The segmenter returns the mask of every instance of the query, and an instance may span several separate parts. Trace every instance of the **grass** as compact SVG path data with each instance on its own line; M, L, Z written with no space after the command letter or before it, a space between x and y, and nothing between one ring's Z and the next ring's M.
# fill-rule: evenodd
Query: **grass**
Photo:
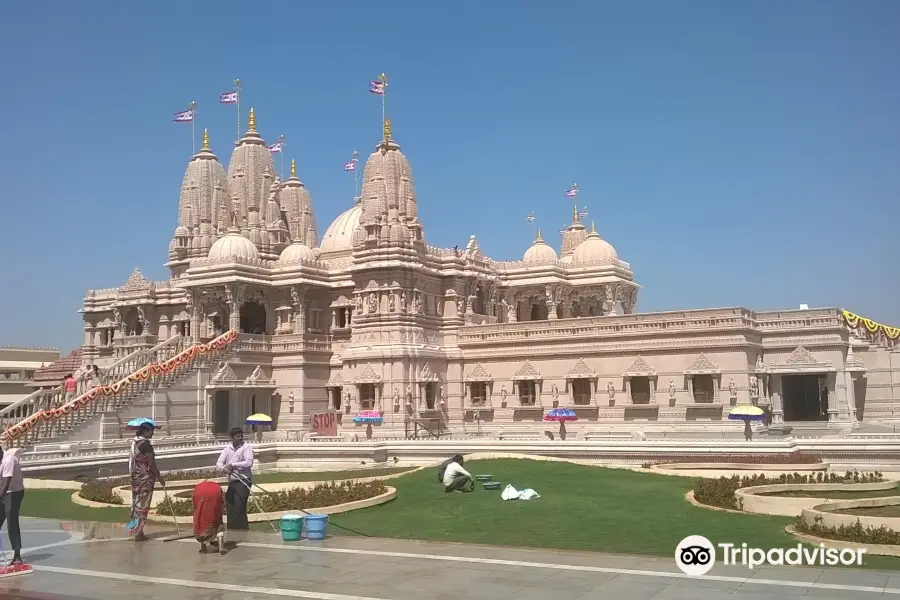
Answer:
M91 508L75 504L70 500L74 490L40 489L28 489L22 502L21 515L25 517L30 517L71 521L119 522L124 525L129 519L130 507Z
M762 494L759 496L790 497L819 498L825 498L839 500L891 497L900 495L900 491L896 486L886 490L841 490L827 491L823 490L805 491L794 490Z
M683 497L694 485L695 479L554 462L505 459L466 463L466 468L474 474L491 473L495 479L520 489L532 487L543 497L529 501L502 501L499 491L484 491L479 484L475 492L447 494L436 480L436 469L428 469L391 480L388 484L398 489L397 499L383 505L333 516L330 535L349 535L339 525L376 537L487 544L499 546L591 551L671 557L677 544L687 535L703 535L715 543L729 542L767 549L796 546L797 542L783 530L793 519L786 517L728 513L691 506ZM68 520L127 522L128 508L92 509L71 504L69 490L28 490L22 509L23 515ZM900 571L900 558L866 556L865 566ZM257 523L253 529L268 529L268 523Z
M900 505L896 505L892 506L870 507L857 507L844 509L832 512L843 514L848 514L862 516L900 518Z
M476 543L517 547L594 551L671 557L678 543L687 535L703 535L714 543L729 542L763 548L796 546L797 541L783 530L794 520L787 517L729 513L694 507L683 497L693 486L695 479L553 462L506 459L467 463L466 467L472 474L491 473L495 479L520 489L532 487L543 497L529 501L502 501L499 491L485 491L478 485L475 492L446 494L436 479L436 469L427 469L389 482L398 490L397 498L388 504L334 516L334 523L377 537ZM900 570L900 560L888 557L866 557L867 566ZM346 535L344 531L332 526L328 531L334 535Z

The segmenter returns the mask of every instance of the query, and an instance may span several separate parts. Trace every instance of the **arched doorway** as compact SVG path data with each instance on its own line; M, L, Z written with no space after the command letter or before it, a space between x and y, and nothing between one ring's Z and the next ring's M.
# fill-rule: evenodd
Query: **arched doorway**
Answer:
M266 326L266 309L262 304L255 300L244 302L240 309L239 315L240 319L240 329L241 333L261 334L267 333Z

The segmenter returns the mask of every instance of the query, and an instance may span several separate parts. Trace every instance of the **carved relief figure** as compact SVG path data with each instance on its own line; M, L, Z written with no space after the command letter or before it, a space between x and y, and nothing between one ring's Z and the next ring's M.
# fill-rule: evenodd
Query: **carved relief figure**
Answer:
M393 393L393 397L394 405L398 407L399 407L400 401L400 394L398 388L395 387Z
M607 388L609 397L610 400L614 400L616 392L615 386L611 380L608 384Z
M757 370L761 370L764 368L762 355L760 352L757 356L756 363L756 368Z
M557 400L559 396L559 390L556 384L552 384L551 387L551 393L554 400Z
M362 298L360 294L355 294L354 299L355 308L357 313L362 314L363 304Z
M405 313L407 306L407 300L405 291L401 291L400 300L400 310Z
M377 310L377 298L375 292L370 292L368 299L368 313L375 313Z
M416 314L423 314L423 306L422 297L420 292L415 292L414 301L414 310Z
M507 397L508 393L506 389L505 384L503 384L502 383L500 392L501 400L505 402Z
M676 393L676 388L674 380L670 380L668 388L669 394L669 398L671 399L675 399Z
M750 380L751 397L759 397L759 383L758 379L755 375L751 375Z
M442 316L443 312L443 298L439 296L435 296L435 309L437 316Z
M388 296L388 308L389 312L394 312L396 309L396 297L394 293L390 293Z
M457 313L460 317L464 316L465 312L465 302L463 298L462 297L458 297L457 302Z
M300 295L296 287L292 287L290 290L291 300L292 306L296 308L300 303Z
M730 396L732 398L736 398L737 396L737 391L736 384L734 378L730 378L728 387Z
M292 390L289 394L288 398L289 412L292 413L294 412L294 394Z

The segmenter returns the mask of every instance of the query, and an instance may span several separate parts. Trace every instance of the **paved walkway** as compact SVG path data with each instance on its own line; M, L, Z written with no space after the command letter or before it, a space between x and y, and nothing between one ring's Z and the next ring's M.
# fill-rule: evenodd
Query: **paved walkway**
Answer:
M285 597L319 600L624 600L748 600L810 598L859 599L889 597L900 599L900 573L830 568L763 568L750 572L746 568L716 567L707 577L688 579L677 570L673 560L600 554L516 549L378 539L334 537L322 542L283 543L275 533L251 532L246 540L226 556L198 554L198 545L193 539L165 543L158 539L138 544L123 538L124 526L82 524L30 519L23 522L27 561L34 566L34 574L0 579L0 598L55 600L93 599L242 600L249 598L270 599ZM150 533L160 537L174 533L169 529Z

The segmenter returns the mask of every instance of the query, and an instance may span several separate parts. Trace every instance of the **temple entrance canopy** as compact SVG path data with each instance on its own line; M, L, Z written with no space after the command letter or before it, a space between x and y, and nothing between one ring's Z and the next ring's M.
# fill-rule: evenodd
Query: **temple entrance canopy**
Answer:
M784 409L784 418L785 422L808 421L828 421L828 395L826 374L795 374L782 376L782 381Z

